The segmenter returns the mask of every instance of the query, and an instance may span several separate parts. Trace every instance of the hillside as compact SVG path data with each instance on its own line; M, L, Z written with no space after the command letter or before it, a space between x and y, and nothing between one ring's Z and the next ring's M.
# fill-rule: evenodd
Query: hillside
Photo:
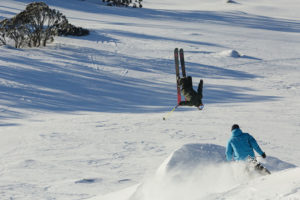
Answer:
M300 87L299 79L300 25L299 3L295 0L280 0L275 3L270 0L236 0L236 3L228 4L220 0L191 0L187 2L176 0L146 0L143 9L119 8L105 6L97 0L45 0L46 4L63 12L72 24L90 29L91 35L83 37L56 37L54 43L42 48L17 49L7 46L0 46L0 199L101 199L126 193L133 194L138 184L144 183L172 153L186 144L195 143L225 146L230 135L230 126L237 122L243 130L252 134L269 157L296 166L300 165L299 131ZM267 178L253 179L221 193L212 192L211 199L300 199L298 170L297 168L277 171ZM179 107L165 122L161 118L176 105L176 90L173 51L176 47L185 49L187 74L192 76L195 88L200 79L204 79L204 110L200 111L194 108ZM0 0L0 20L13 16L24 9L29 0ZM242 56L238 57L232 55L233 49ZM273 182L282 182L272 187ZM275 195L268 190L277 191ZM284 184L284 188L276 188Z

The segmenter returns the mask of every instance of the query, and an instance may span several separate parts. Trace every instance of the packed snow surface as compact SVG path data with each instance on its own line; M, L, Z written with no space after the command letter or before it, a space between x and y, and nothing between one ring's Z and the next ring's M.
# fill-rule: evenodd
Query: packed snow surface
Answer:
M300 100L300 44L300 5L298 0L235 0L233 4L223 0L145 0L142 9L108 7L98 0L44 0L48 5L64 13L72 24L90 29L90 35L83 37L56 37L54 42L46 47L17 49L10 46L0 46L0 199L8 200L47 199L70 200L90 199L97 200L146 200L219 199L300 199L300 146ZM249 176L244 173L243 163L224 163L224 149L230 136L230 128L233 123L239 124L242 130L253 135L267 156L267 160L260 160L273 173L268 176ZM165 120L161 120L177 104L173 49L184 48L187 74L192 76L195 89L200 79L204 80L204 110L200 111L194 108L179 107ZM23 10L30 0L0 0L0 20L12 17ZM213 165L206 159L212 159Z

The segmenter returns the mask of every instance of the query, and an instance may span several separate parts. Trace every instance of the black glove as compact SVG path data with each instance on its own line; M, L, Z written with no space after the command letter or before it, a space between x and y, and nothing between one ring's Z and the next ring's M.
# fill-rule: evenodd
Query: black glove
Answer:
M264 153L260 156L262 156L262 158L266 158L266 154Z

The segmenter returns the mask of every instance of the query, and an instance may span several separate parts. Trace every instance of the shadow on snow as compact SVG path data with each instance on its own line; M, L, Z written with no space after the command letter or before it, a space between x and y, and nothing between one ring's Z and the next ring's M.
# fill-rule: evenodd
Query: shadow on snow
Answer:
M2 104L8 107L38 110L66 112L77 111L118 112L160 112L169 110L172 105L176 104L176 94L174 64L174 60L162 59L143 59L131 57L121 54L98 50L90 48L78 48L62 46L51 48L24 50L16 50L5 48L1 49L11 51L20 51L15 53L20 55L8 57L5 53L0 56L0 61L8 65L1 65L0 78L3 82L0 86L0 100ZM246 102L271 100L275 98L270 96L259 96L246 93L254 89L244 87L234 86L205 84L204 91L205 99L206 103ZM195 63L186 63L192 68L188 70L191 76L238 79L242 80L255 78L257 76L240 71L236 71L214 66L203 65ZM147 72L155 75L150 78L145 79L128 77L128 73L144 73ZM7 110L1 113L0 118L18 117L22 117L20 114ZM174 76L174 83L170 83L154 76L156 75ZM31 51L31 55L41 54L36 56L29 56L27 51ZM43 59L44 53L50 61ZM14 55L10 52L8 55Z
M111 112L166 112L176 103L176 94L174 64L173 59L156 59L140 58L91 48L72 46L57 46L47 48L18 50L6 48L1 48L4 52L0 57L2 62L0 74L0 103L8 107L0 113L0 119L15 117L23 117L21 113L13 112L11 108L18 108L61 112L84 111ZM170 11L143 9L114 8L103 6L87 7L81 8L81 3L72 5L71 9L77 10L86 9L92 12L98 12L98 8L102 8L101 12L109 14L160 20L167 18L184 21L196 20L200 22L204 20L211 20L222 23L226 21L232 23L239 19L242 24L244 23L240 16L245 14L196 11L185 12L181 11ZM212 85L205 82L204 89L205 104L215 103L265 101L274 100L276 97L247 94L252 88L224 85ZM241 80L257 78L255 75L240 71L227 69L220 67L188 62L188 73L194 77L221 78L236 79ZM142 39L161 40L179 40L158 36L148 35L122 31L111 30L113 34ZM145 72L168 76L174 76L174 84L154 77L146 79L127 76L131 73L142 73ZM117 42L119 41L97 31L93 31L89 36L80 38L83 40ZM267 19L274 22L258 22L265 24L264 28L273 24L272 30L277 29L276 25L285 26L285 22L281 24L274 19ZM183 40L180 42L202 45L219 46L216 44L194 41ZM246 19L248 26L252 24L258 26L256 22L260 20L260 16L252 19ZM300 28L297 23L290 27L290 31L298 31ZM68 2L56 1L67 8ZM48 61L42 57L47 57ZM22 0L22 2L30 2Z
M227 24L231 26L245 27L259 29L276 31L289 32L300 32L300 22L297 20L292 20L256 15L238 11L234 12L224 11L190 11L168 10L162 10L142 8L143 9L123 8L105 6L99 2L99 4L84 1L73 3L72 1L46 0L44 2L48 4L50 7L54 5L58 9L70 9L80 11L84 11L90 13L113 15L123 17L129 17L142 19L149 20L157 20L164 21L168 20L183 22L215 23L216 24L225 25ZM16 0L27 4L32 2L29 0ZM99 19L95 19L96 22Z

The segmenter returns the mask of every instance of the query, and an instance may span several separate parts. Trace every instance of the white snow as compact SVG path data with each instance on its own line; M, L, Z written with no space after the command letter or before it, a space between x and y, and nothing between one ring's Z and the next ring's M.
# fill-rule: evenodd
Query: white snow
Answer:
M16 49L6 46L0 48L0 200L58 199L62 200L91 199L95 200L178 199L246 199L300 199L300 146L299 100L300 94L299 69L300 55L300 3L296 0L235 0L235 4L220 0L146 0L143 9L119 8L104 6L99 0L45 0L48 5L63 12L73 24L90 29L91 35L83 37L57 37L54 43L42 48ZM237 122L244 131L253 135L267 155L267 160L260 160L273 173L268 176L249 176L245 174L241 163L214 162L224 159L223 152L230 135L230 126ZM175 47L184 48L187 74L192 76L195 88L200 79L204 79L204 110L180 107L163 122L162 117L176 105L176 93L173 51ZM24 9L29 0L0 0L0 20L13 16ZM201 164L212 156L214 164L192 165L196 156ZM181 168L173 163L187 164L191 169ZM177 166L169 174L167 166Z
M238 51L234 50L226 50L219 53L220 56L225 56L230 57L237 58L241 57L240 53Z

